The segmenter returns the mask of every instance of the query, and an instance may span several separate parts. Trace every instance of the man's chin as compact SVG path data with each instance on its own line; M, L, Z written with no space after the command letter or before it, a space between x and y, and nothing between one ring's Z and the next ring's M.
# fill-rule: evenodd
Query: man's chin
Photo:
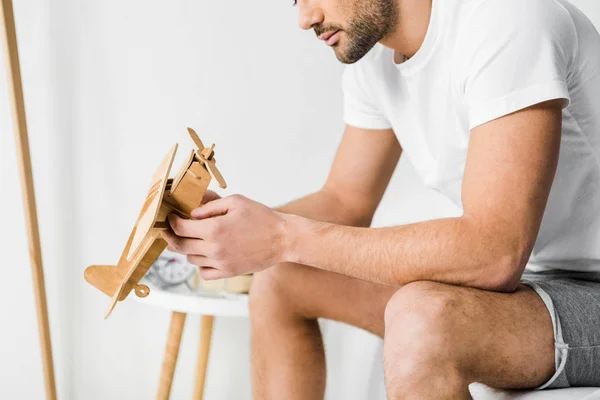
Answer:
M371 46L365 46L361 49L357 48L348 49L347 43L339 42L332 47L337 58L341 63L346 64L352 64L357 62L365 56L374 46L378 42L376 42Z
M355 56L351 58L345 53L336 49L334 49L334 54L335 52L336 57L341 63L346 64L351 64L355 63L361 59L363 58L366 53L358 57Z

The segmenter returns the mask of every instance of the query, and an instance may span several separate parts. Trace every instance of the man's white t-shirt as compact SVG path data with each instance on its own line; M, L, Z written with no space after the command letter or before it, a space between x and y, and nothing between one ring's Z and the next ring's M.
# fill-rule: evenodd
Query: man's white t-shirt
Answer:
M344 119L348 125L370 129L393 129L403 149L426 185L440 192L461 207L461 187L471 128L546 100L564 99L562 135L558 167L541 226L528 266L529 270L559 269L600 272L600 35L583 13L565 0L433 0L430 23L423 45L413 57L398 64L394 62L394 51L378 44L360 61L347 67L343 75Z

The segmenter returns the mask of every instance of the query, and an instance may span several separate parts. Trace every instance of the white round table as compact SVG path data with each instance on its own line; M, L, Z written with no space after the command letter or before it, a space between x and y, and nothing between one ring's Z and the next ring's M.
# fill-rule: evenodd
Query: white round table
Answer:
M164 308L172 311L172 315L160 378L157 399L162 400L168 400L169 398L177 360L185 321L187 314L197 314L201 316L201 325L197 361L195 385L193 399L198 400L203 399L204 386L210 350L210 345L214 320L215 316L238 317L245 317L249 316L248 307L248 295L244 294L214 293L198 293L185 284L166 288L160 288L154 285L146 279L141 279L140 284L147 285L150 289L150 294L145 298L132 297L143 304Z

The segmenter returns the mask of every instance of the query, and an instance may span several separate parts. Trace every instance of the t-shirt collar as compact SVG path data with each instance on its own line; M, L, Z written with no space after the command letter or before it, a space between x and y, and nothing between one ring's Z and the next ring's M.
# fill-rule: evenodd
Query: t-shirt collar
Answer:
M403 73L410 74L417 72L427 61L430 57L435 46L441 26L442 21L440 9L442 0L432 0L432 5L430 19L427 31L423 42L421 46L414 55L414 56L400 63L396 63L394 60L395 51L388 48L391 60L395 67Z

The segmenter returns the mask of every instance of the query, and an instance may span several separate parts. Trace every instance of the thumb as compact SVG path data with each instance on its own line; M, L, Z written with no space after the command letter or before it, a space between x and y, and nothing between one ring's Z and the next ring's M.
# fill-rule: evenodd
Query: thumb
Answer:
M221 196L215 192L211 190L207 190L204 195L204 196L201 201L201 204L205 204L207 203L221 198Z
M219 198L219 199L211 201L191 211L190 215L194 219L203 219L218 216L225 215L229 210L229 206L225 199Z

